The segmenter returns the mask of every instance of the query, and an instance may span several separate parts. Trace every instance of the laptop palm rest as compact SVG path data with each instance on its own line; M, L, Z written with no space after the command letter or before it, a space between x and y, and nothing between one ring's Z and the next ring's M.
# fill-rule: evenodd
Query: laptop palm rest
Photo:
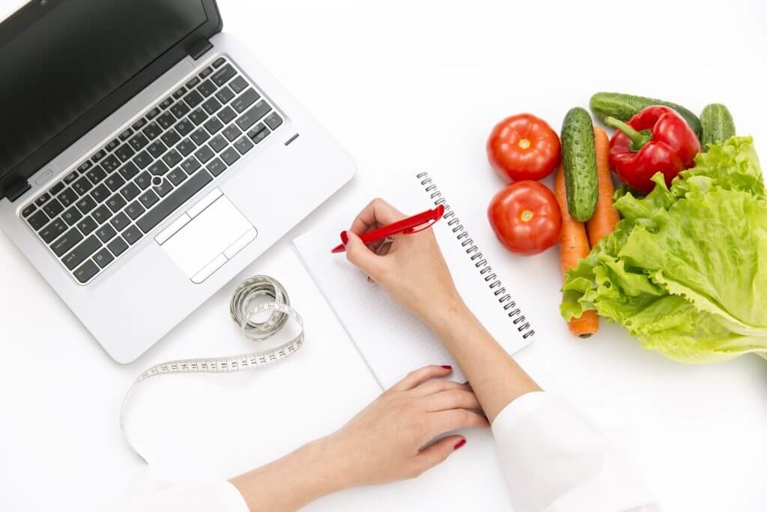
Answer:
M257 236L257 231L252 225L220 190L215 189L201 200L161 233L155 239L174 262L194 283L199 284L203 282Z

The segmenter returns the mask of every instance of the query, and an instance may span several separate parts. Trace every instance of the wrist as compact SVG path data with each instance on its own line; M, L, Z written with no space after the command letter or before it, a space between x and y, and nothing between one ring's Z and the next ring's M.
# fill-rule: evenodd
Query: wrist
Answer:
M445 298L437 307L432 308L424 315L423 320L438 336L442 337L442 335L451 331L455 325L464 324L473 317L471 312L458 293L456 292Z

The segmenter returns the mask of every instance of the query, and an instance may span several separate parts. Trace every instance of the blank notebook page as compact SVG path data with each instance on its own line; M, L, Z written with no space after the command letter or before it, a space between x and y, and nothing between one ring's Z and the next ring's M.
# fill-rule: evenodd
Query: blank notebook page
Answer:
M366 276L347 261L344 254L330 254L331 247L340 242L339 233L347 227L365 204L361 204L293 241L296 250L311 275L335 312L383 388L388 388L412 370L431 364L454 366L452 379L462 382L466 379L456 362L438 339L425 324L390 298L380 287L367 281ZM508 282L494 268L481 247L475 248L470 227L462 225L460 212L427 173L414 174L400 181L382 195L400 211L409 216L435 207L435 203L444 201L446 209L445 217L433 226L434 231L457 288L467 305L494 337L512 354L532 342L534 331L520 305L518 296L511 297L504 284Z

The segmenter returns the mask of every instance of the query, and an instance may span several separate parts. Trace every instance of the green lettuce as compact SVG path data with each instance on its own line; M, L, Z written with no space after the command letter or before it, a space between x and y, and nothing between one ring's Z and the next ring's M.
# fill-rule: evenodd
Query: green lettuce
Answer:
M622 325L646 347L679 361L694 363L718 362L751 352L767 355L767 204L764 182L751 137L732 137L723 143L711 145L709 151L698 156L695 167L680 174L668 189L660 173L655 176L656 187L645 197L636 197L630 193L623 194L614 202L622 217L614 232L600 241L580 264L568 273L563 287L562 316L568 320L590 310Z

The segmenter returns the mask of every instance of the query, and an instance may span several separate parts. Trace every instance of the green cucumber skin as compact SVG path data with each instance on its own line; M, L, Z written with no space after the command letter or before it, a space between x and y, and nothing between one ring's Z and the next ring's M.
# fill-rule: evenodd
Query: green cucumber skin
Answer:
M700 118L702 126L702 133L700 141L706 152L707 150L707 145L725 141L736 134L735 124L732 116L727 107L721 104L710 104L705 107L701 113Z
M561 136L562 150L568 208L571 217L579 222L584 222L589 220L595 212L598 195L598 183L594 131L591 116L584 108L576 107L568 112L563 123Z
M662 105L673 109L683 117L699 138L701 138L702 132L701 120L691 111L677 104L657 99L618 93L606 92L598 92L591 97L590 103L590 107L595 116L602 121L607 117L613 117L625 122L633 116L645 108L654 105Z

